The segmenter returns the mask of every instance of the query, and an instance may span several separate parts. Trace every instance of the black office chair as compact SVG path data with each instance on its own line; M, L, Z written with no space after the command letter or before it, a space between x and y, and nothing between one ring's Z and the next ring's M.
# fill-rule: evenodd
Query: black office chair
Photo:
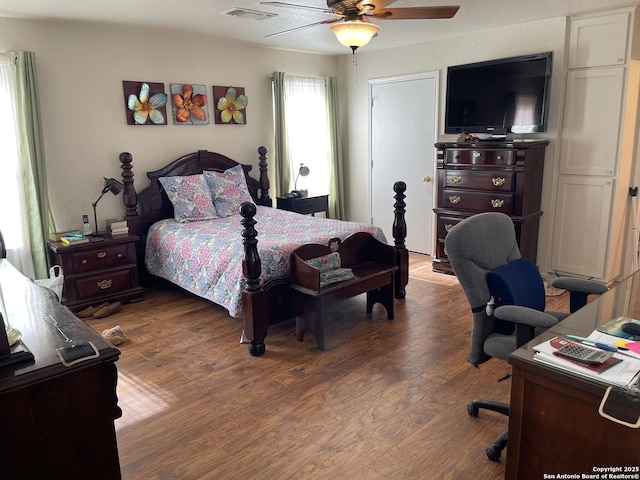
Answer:
M473 323L468 361L476 367L493 357L507 360L509 354L549 327L566 317L570 313L545 311L545 290L542 278L534 263L522 258L516 240L514 225L510 217L501 213L489 212L475 215L463 220L452 228L445 239L447 257L462 287L471 307ZM592 281L565 277L554 279L552 286L569 291L571 310L575 311L586 303L589 294L602 294L608 289L605 285ZM510 406L506 403L477 399L468 404L467 410L470 415L477 416L481 408L508 415ZM497 462L507 442L507 431L504 431L486 451L487 458Z

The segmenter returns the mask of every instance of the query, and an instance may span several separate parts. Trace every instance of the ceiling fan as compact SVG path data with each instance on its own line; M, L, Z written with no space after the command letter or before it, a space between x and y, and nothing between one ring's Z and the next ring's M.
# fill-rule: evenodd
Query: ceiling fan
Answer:
M292 32L318 25L331 24L330 28L336 36L341 44L351 48L354 53L357 48L365 45L376 35L380 28L378 25L371 23L369 19L384 20L448 19L453 17L457 12L460 6L446 6L391 8L385 8L397 0L327 0L327 8L316 7L282 2L259 2L264 5L310 10L330 15L334 18L332 18L268 35L265 37L270 37Z

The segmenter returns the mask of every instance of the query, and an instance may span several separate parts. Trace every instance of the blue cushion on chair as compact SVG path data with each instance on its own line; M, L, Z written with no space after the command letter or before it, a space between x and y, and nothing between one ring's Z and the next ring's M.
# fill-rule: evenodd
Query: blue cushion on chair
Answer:
M503 305L517 305L531 308L541 311L545 310L545 292L543 280L535 264L528 259L520 258L487 273L487 282L491 295L494 299L496 307ZM512 323L496 319L496 331L505 334L512 334L516 326Z

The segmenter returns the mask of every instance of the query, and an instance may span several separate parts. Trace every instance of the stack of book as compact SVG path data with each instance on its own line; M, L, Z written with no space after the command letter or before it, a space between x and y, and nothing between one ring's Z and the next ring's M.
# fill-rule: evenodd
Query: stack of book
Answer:
M128 225L126 220L121 220L119 221L112 221L108 223L107 227L107 231L113 236L118 236L127 235L129 230Z
M59 237L60 242L61 242L65 245L75 245L82 244L90 242L89 238L81 233L69 232L64 234Z

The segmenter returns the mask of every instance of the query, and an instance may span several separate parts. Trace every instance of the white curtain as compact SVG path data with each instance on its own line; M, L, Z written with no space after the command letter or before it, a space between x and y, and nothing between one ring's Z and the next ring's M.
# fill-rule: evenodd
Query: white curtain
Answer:
M310 168L310 174L305 177L299 176L297 184L297 189L307 189L310 195L320 195L329 193L332 174L331 158L332 152L331 147L330 124L327 111L326 80L321 77L305 77L290 75L286 75L284 83L285 90L286 130L288 156L291 160L289 177L290 183L289 189L293 189L301 162Z
M9 53L0 53L0 113L0 168L4 174L0 176L0 203L3 207L0 216L0 228L6 244L7 257L14 266L30 278L34 278L34 269L29 242L28 227L25 214L26 208L22 176L19 161L19 153L17 124L16 55L10 51Z

